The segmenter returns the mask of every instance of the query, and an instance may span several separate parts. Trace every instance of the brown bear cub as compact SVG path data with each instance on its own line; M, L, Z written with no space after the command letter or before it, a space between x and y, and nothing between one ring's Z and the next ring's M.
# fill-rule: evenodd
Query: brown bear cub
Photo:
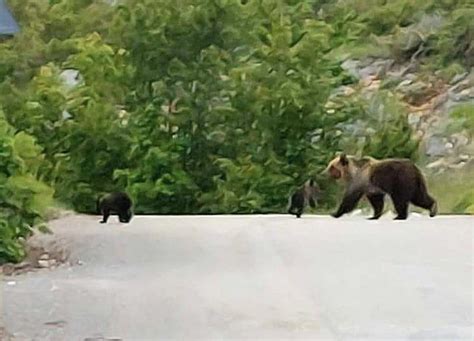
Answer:
M437 204L434 198L428 194L425 180L421 172L413 162L408 159L386 159L378 160L370 157L356 158L342 154L333 159L325 170L333 179L342 179L346 185L344 197L337 211L332 215L337 218L353 210L361 198L365 195L373 208L374 212L372 219L378 219L383 213L385 195L388 194L391 198L397 213L396 219L403 220L408 217L408 206L410 202L419 207L429 210L431 218L437 214Z
M296 215L297 218L300 218L302 214L305 207L309 204L313 208L315 208L317 200L320 194L320 188L314 180L310 179L311 180L306 181L304 185L299 188L290 196L289 201L289 206L288 213Z
M132 201L126 193L122 192L114 192L101 197L99 197L97 201L97 211L104 217L99 223L106 223L111 213L117 213L119 217L119 221L122 223L127 223L131 221L132 215L131 206L132 208Z

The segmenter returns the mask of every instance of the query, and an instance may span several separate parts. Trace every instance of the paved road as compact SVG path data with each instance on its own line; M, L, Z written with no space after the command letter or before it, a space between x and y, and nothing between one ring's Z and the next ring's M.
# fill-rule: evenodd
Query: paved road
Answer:
M422 216L412 216L406 221L393 221L388 218L370 222L361 217L349 217L338 220L329 217L305 216L299 220L289 216L231 216L137 217L128 225L111 224L104 226L97 223L99 217L71 216L53 222L56 239L70 250L72 261L80 260L83 265L67 266L23 275L3 281L3 319L7 329L19 340L98 340L109 339L138 340L179 339L184 340L207 339L288 339L303 338L317 340L471 340L473 323L473 241L474 217L439 217L432 219Z

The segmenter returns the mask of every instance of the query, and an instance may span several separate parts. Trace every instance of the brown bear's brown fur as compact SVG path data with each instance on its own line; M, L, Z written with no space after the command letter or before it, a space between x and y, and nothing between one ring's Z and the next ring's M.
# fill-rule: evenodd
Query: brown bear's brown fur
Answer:
M332 215L337 218L353 210L361 198L365 195L374 209L374 216L370 219L378 219L383 211L385 193L390 196L397 212L397 219L406 219L408 214L408 206L410 202L415 205L430 211L430 216L434 217L437 213L437 202L428 194L425 180L421 172L412 161L405 159L387 159L379 160L369 157L357 158L343 154L332 159L325 171L333 178L343 180L346 184L346 191L337 212Z
M123 223L129 223L132 217L132 201L130 197L126 193L122 192L113 192L97 199L97 209L99 213L103 215L103 219L99 223L106 223L111 213L113 212L117 213L119 217L119 221Z

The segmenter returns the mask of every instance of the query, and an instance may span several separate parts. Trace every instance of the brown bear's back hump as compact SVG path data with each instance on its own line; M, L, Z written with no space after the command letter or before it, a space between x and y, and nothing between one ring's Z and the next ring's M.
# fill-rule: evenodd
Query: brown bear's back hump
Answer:
M406 191L407 189L414 188L417 186L419 175L419 171L416 167L410 160L400 159L394 159L390 160L382 161L373 166L370 180L372 184L380 188L387 193L392 193L400 191Z

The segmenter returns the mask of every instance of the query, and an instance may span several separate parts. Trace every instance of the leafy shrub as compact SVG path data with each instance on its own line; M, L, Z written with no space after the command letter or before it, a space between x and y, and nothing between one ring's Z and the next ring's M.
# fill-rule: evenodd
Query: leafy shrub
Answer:
M289 186L293 185L293 179L278 172L278 168L285 167L274 158L269 160L262 165L252 162L250 156L243 159L239 159L235 161L227 159L218 159L215 161L223 173L214 177L214 181L216 185L215 191L202 194L199 201L202 205L202 211L208 213L258 213L273 212L281 210L283 198L286 198Z
M0 110L0 263L21 260L24 255L23 246L19 239L28 237L32 232L34 227L43 222L42 218L48 207L52 202L53 190L34 176L42 161L41 149L35 142L34 138L22 132L15 134L14 130L6 121L4 114Z
M450 116L454 119L456 123L461 125L466 131L471 133L471 135L474 135L474 105L472 104L464 104L466 105L461 105L456 107L450 114Z
M456 76L464 73L465 72L465 68L461 65L458 63L454 62L439 70L439 76L444 82L448 83ZM435 65L429 64L428 67L431 68L435 67Z
M369 155L376 158L388 158L393 157L408 158L416 161L418 154L419 142L413 136L413 132L408 122L405 109L396 97L388 91L380 91L369 100L357 98L353 99L354 120L348 124L343 124L342 127L345 132L341 140L340 144L343 149L351 153L361 155Z
M472 3L456 9L450 13L448 25L447 23L442 30L436 40L435 48L442 58L443 62L445 65L454 60L460 61L461 62L468 67L474 66L474 7Z
M429 176L428 179L430 191L438 201L439 207L441 213L456 214L474 214L474 180L471 173L474 171L473 165L471 164L460 170L450 170L447 172L435 175Z

